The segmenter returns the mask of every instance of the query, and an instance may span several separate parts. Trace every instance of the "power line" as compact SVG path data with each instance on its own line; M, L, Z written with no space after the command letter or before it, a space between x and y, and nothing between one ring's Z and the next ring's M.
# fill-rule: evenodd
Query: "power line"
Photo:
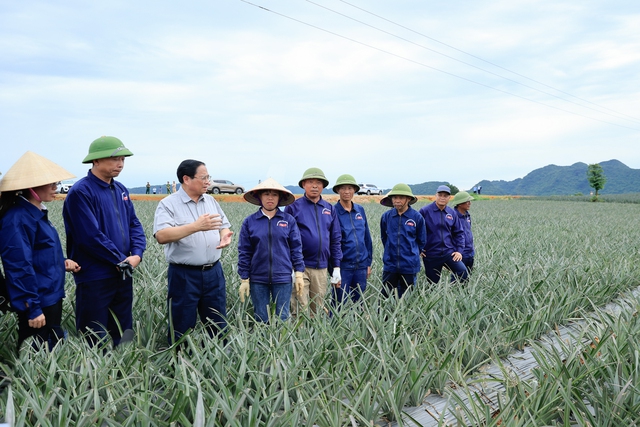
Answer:
M386 50L337 33L309 23L270 9L247 0L239 0L242 2L282 17L332 35L375 50L418 65L483 87L512 96L553 109L592 120L636 131L640 129L627 126L595 118L538 101L507 91L443 70L406 57Z
M630 121L640 125L640 120L621 117L626 115L614 111L602 106L583 100L602 109L590 107L529 85L523 83L496 73L486 69L461 60L418 43L387 31L322 5L311 0L306 0L307 2L346 18L401 40L468 66L479 70L500 78L547 95L599 113L604 114L620 119ZM467 53L455 48L453 48L468 55L481 60L502 69L517 75L520 75L505 68ZM522 77L578 99L582 99L544 84L536 81L525 76ZM358 7L354 6L347 2L340 0L347 4L365 12L370 13L365 10ZM600 110L605 109L617 114L613 114ZM417 34L417 31L409 30ZM393 22L380 17L389 22ZM404 27L398 24L394 24Z
M339 0L339 1L361 11L421 36L426 38L432 41L486 63L533 82L571 97L587 103L612 112L621 116L625 116L632 121L636 122L640 119L634 117L614 110L561 90L507 68L493 62L489 61L460 49L417 31L360 7L353 4L345 0ZM572 102L563 98L559 98L568 102ZM435 50L429 49L437 53L441 54ZM508 80L513 81L513 80L503 77ZM442 54L442 55L449 57L448 55ZM547 94L546 92L542 91L540 92ZM582 106L585 108L590 108L588 107ZM526 85L522 86L531 87ZM521 84L523 83L515 82ZM601 111L598 111L607 114Z

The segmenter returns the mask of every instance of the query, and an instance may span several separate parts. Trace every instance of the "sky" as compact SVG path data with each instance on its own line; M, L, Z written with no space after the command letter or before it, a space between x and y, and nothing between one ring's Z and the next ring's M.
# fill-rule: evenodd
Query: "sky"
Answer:
M332 185L340 174L349 173L358 181L389 189L397 183L417 184L428 181L446 181L466 190L482 180L513 180L550 163L561 166L618 159L633 169L640 169L640 1L634 0L514 0L437 2L424 0L313 0L107 1L0 1L0 172L5 172L27 149L44 156L82 178L90 167L81 163L91 142L102 135L118 136L132 153L118 179L130 188L176 180L176 168L182 160L192 158L206 162L211 177L230 180L248 189L270 176L284 185L296 185L308 167L320 167Z

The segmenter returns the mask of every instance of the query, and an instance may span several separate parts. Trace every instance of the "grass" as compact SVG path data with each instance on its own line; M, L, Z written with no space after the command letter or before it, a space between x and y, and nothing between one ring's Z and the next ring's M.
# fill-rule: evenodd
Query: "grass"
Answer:
M253 323L250 304L239 302L235 247L225 249L222 262L227 280L229 331L225 341L208 339L201 327L186 337L181 352L168 347L166 327L166 265L162 249L150 236L145 258L136 272L134 311L136 342L108 352L88 348L74 330L73 303L74 283L68 278L63 322L70 339L51 353L24 346L18 360L12 356L16 325L13 315L0 317L1 366L11 383L0 393L0 419L13 410L15 425L197 426L370 425L401 419L407 406L419 405L428 393L441 393L447 384L462 384L486 362L504 357L515 349L530 345L535 338L604 304L638 286L640 230L629 225L639 222L640 213L631 205L545 201L495 200L474 202L471 210L477 247L476 268L467 287L451 286L445 278L431 291L422 273L415 288L399 301L381 298L381 246L379 236L379 218L386 209L378 204L365 204L374 242L374 265L363 305L348 307L330 317L306 318L285 322L274 319L270 327ZM596 352L587 354L577 348L545 356L537 382L514 381L500 401L500 418L482 418L489 410L480 404L466 417L488 420L519 420L520 425L550 425L569 418L591 421L591 425L616 425L638 409L634 387L638 365L632 337L638 338L634 317L624 322L603 314L591 321L601 339ZM241 202L222 204L236 231L255 207ZM135 202L138 214L149 234L156 202ZM63 229L60 219L61 202L52 202L50 215L59 231ZM588 392L597 397L583 405ZM627 333L622 345L617 337Z

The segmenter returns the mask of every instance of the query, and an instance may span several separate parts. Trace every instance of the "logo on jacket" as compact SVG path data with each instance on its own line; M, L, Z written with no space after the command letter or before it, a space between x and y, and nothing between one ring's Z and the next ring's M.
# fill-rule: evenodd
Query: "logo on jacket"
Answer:
M127 201L129 200L128 197L125 192L122 192L122 199L123 201Z
M358 220L363 220L363 218L361 214L359 213L358 212L355 216L355 219Z
M322 213L324 215L331 215L331 210L327 208L323 208Z
M283 227L284 228L288 227L288 221L283 220L279 220L276 225L279 227Z
M407 226L414 227L416 227L416 224L414 220L410 219L405 222L406 227Z
M447 220L452 221L453 221L453 216L451 214L447 214L446 217Z

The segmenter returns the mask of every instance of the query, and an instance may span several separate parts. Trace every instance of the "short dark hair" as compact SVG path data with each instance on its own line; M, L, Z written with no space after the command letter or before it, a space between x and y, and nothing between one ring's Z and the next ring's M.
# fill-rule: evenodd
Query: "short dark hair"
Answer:
M192 159L188 159L181 162L177 169L177 177L180 183L183 184L183 178L185 175L191 178L194 178L197 170L202 164L206 166L204 162Z

